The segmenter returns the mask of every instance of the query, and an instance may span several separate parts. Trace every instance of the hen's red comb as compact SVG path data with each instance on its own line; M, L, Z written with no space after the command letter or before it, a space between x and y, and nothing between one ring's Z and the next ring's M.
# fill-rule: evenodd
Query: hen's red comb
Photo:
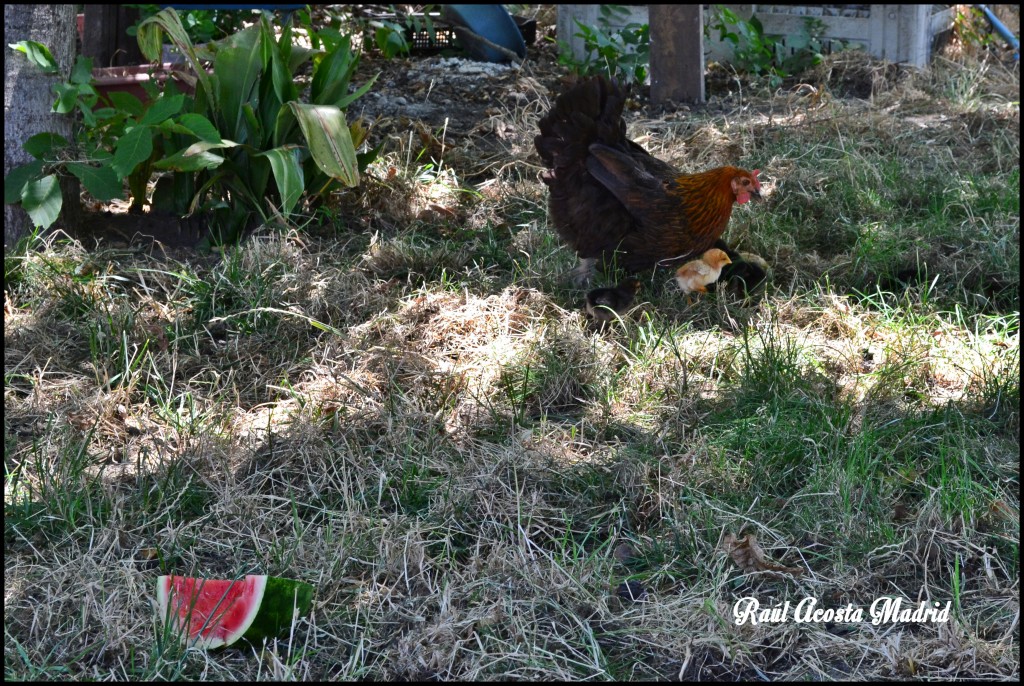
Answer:
M758 174L760 170L756 169L752 171L752 175L755 185L755 187L760 188L760 184L758 178Z

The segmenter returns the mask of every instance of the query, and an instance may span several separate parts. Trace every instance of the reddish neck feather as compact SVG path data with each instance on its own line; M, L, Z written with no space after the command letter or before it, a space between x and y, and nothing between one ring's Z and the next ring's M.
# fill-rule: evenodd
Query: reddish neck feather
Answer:
M680 197L681 203L693 230L703 233L714 230L729 219L735 199L731 184L732 179L737 175L738 170L731 167L722 167L700 173L680 176L674 180L674 185L669 192Z

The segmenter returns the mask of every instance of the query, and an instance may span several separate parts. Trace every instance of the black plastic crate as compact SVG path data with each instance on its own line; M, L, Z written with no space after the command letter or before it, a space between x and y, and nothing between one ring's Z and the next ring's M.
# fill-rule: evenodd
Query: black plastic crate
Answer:
M439 19L431 18L433 32L424 29L417 31L407 24L405 31L405 37L410 46L411 54L435 54L447 49L456 49L460 47L454 30L449 24ZM527 46L533 45L536 40L537 23L535 19L512 15L514 20ZM418 19L422 20L424 15L413 15ZM424 21L417 22L422 26Z
M405 28L405 37L410 46L410 50L412 54L436 53L446 49L457 49L458 45L454 30L448 25L438 20L432 20L433 32L424 29L417 31L410 26Z

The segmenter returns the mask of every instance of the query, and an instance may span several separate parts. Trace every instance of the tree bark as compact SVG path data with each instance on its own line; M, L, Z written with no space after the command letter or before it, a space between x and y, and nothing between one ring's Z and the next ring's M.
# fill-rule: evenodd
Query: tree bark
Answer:
M50 112L57 95L51 86L68 79L75 57L76 20L74 6L61 4L17 5L5 4L4 8L5 92L5 150L4 177L15 167L30 161L31 157L21 146L31 136L44 131L60 134L70 141L73 137L71 117ZM46 74L23 55L5 46L24 40L34 40L47 46L58 64L59 73L55 75ZM18 205L5 205L4 245L12 246L32 229L32 224L26 212ZM70 177L69 181L62 181L63 203L61 219L66 227L75 228L81 211L77 179Z

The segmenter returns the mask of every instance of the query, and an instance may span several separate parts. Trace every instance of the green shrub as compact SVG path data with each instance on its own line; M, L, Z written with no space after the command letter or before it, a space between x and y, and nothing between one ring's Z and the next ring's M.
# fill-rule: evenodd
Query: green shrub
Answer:
M253 19L254 10L249 8L236 10L222 9L206 9L185 7L180 7L178 14L189 38L195 44L201 44L226 37L243 28L243 21ZM138 4L133 6L140 10L140 23L161 12L161 6L157 4ZM126 29L129 36L137 36L137 24Z
M618 5L601 5L597 27L590 27L574 20L580 31L574 35L583 39L586 57L577 61L565 41L561 45L560 63L583 75L601 73L628 83L644 83L648 76L650 44L648 24L630 23L619 29L611 29L613 17L628 15L628 9Z
M347 124L345 108L368 91L376 77L351 94L348 86L359 60L347 36L323 39L324 50L310 50L292 45L290 21L277 40L267 18L213 46L212 73L207 72L174 9L167 9L139 23L137 36L146 59L158 59L165 33L192 64L196 80L194 97L180 92L172 79L146 104L128 93L111 94L112 107L100 102L91 82L91 61L80 57L67 84L59 85L55 112L80 111L84 122L75 147L55 134L38 134L24 144L36 161L12 170L5 181L5 202L20 202L37 226L47 227L57 218L62 204L56 176L65 172L74 173L99 201L122 196L125 180L134 206L141 209L152 174L167 172L157 180L152 208L180 215L209 211L214 242L234 241L256 216L263 221L276 217L286 220L299 208L301 198L314 203L336 189L358 185L360 170L376 156L376 151L356 154L367 133L361 122ZM295 74L308 62L313 63L308 102L302 102Z
M823 46L821 42L828 27L822 20L812 17L805 17L803 29L795 35L783 37L767 35L760 20L754 15L748 20L742 19L723 5L715 5L712 19L705 26L706 36L712 30L718 30L720 41L731 43L734 48L735 66L741 70L753 74L767 76L770 86L775 87L781 84L782 79L821 62ZM854 46L834 39L831 43L831 50L838 51Z

